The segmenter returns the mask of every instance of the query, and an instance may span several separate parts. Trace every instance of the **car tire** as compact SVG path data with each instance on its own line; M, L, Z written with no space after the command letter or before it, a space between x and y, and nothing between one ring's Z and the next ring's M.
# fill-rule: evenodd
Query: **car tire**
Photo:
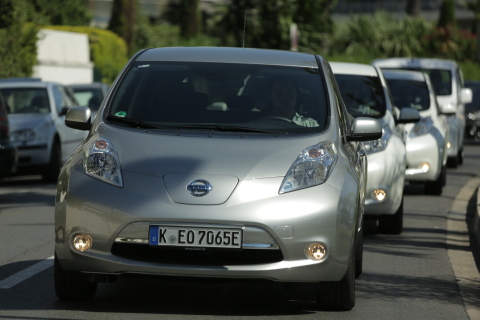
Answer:
M431 195L441 195L443 190L444 183L446 183L446 167L442 165L442 170L438 178L434 181L427 181L425 184L425 193Z
M447 166L450 168L457 168L459 164L459 157L457 153L457 156L453 157L449 157L447 160Z
M464 155L463 148L459 150L458 155L458 164L461 165L463 164Z
M359 233L358 231L356 242L356 247L355 266L355 277L358 278L362 274L363 270L363 226Z
M355 264L356 266L354 250L352 250L347 270L342 280L335 282L323 282L319 284L320 288L317 292L317 305L319 309L324 310L347 311L351 310L355 305Z
M379 233L388 234L395 234L397 235L402 233L403 229L403 215L404 210L403 201L403 195L400 206L397 210L394 215L382 215L379 220L378 229Z
M55 254L54 263L54 280L55 290L57 297L61 300L88 300L94 297L96 293L98 284L84 280L81 276L81 274L71 271L64 270L61 266L56 255Z
M55 141L52 146L51 154L49 163L46 168L46 170L42 173L42 177L45 182L54 183L56 183L61 169L61 152L59 144Z

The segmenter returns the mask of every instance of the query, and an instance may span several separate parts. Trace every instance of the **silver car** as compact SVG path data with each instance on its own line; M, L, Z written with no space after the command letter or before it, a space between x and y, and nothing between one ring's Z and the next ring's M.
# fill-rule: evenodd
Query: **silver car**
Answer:
M377 120L370 118L349 119L328 63L321 56L291 52L234 48L163 48L145 50L136 54L118 76L92 124L89 107L75 107L67 113L66 124L72 127L90 131L89 137L64 166L58 182L55 212L55 288L59 299L86 299L94 296L98 282L108 282L125 275L150 275L237 279L259 279L288 283L290 288L316 290L318 305L331 309L350 310L355 304L355 274L362 257L362 219L364 202L366 163L361 141L381 138L381 127Z
M403 196L406 164L405 123L413 123L420 120L419 112L412 108L405 108L400 111L395 107L382 74L379 69L371 65L351 63L332 62L331 65L344 100L348 112L355 117L369 116L378 119L382 126L383 134L380 140L364 142L368 160L368 176L365 199L365 216L370 219L377 220L379 232L390 234L400 234L403 229Z
M76 101L72 94L62 84L46 81L35 78L5 79L0 81L0 94L6 106L10 125L10 137L12 144L18 148L18 159L17 174L41 174L46 182L56 182L61 168L82 141L86 138L87 134L77 130L73 130L65 125L65 116L68 109L76 105Z
M447 148L449 128L446 117L451 113L455 113L455 110L450 110L445 114L440 111L429 76L425 73L416 71L403 71L384 70L384 75L393 97L395 104L400 108L414 108L418 110L421 116L421 120L415 124L408 124L405 128L407 132L407 167L405 172L406 180L412 183L417 182L425 184L425 193L435 195L441 195L446 182Z
M377 59L371 63L386 70L393 69L401 69L425 72L429 75L431 83L435 93L441 111L449 114L447 121L449 128L449 134L447 137L448 166L455 168L463 163L463 156L464 134L466 122L464 113L465 105L472 101L472 90L464 87L464 81L461 69L455 61L451 60L424 58L391 58L387 59Z

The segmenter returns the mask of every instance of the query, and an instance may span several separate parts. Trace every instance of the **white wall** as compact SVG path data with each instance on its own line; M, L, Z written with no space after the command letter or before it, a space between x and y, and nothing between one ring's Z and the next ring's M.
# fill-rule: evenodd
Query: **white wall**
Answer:
M79 33L43 29L39 31L39 39L37 43L37 64L34 68L33 77L38 77L45 81L56 81L64 84L85 83L91 83L93 80L93 65L90 59L90 52L88 35Z

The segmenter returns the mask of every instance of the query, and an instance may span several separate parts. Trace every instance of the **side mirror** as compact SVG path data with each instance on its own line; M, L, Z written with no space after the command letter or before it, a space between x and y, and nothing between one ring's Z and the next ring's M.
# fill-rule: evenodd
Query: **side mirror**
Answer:
M347 136L347 141L366 141L377 140L381 138L383 133L381 124L375 119L366 117L359 117L354 119L351 128L350 132Z
M420 121L420 116L419 111L413 108L407 107L402 109L401 109L399 118L398 119L397 123L414 123Z
M65 118L65 122L66 126L71 128L85 131L89 131L92 125L91 122L91 111L89 107L85 106L76 106L69 109L67 113Z
M462 88L460 92L460 102L463 104L467 104L472 102L472 98L473 94L471 89L469 88Z
M457 108L452 104L446 104L444 105L440 105L440 110L442 114L448 115L452 115L456 114Z

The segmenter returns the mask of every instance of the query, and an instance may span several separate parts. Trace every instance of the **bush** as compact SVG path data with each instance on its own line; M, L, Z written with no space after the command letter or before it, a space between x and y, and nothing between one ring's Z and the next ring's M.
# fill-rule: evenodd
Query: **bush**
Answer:
M97 28L76 26L47 26L46 29L66 31L88 34L89 38L91 54L91 58L95 66L95 70L98 75L95 80L110 84L113 82L128 60L127 49L125 41L113 32Z

